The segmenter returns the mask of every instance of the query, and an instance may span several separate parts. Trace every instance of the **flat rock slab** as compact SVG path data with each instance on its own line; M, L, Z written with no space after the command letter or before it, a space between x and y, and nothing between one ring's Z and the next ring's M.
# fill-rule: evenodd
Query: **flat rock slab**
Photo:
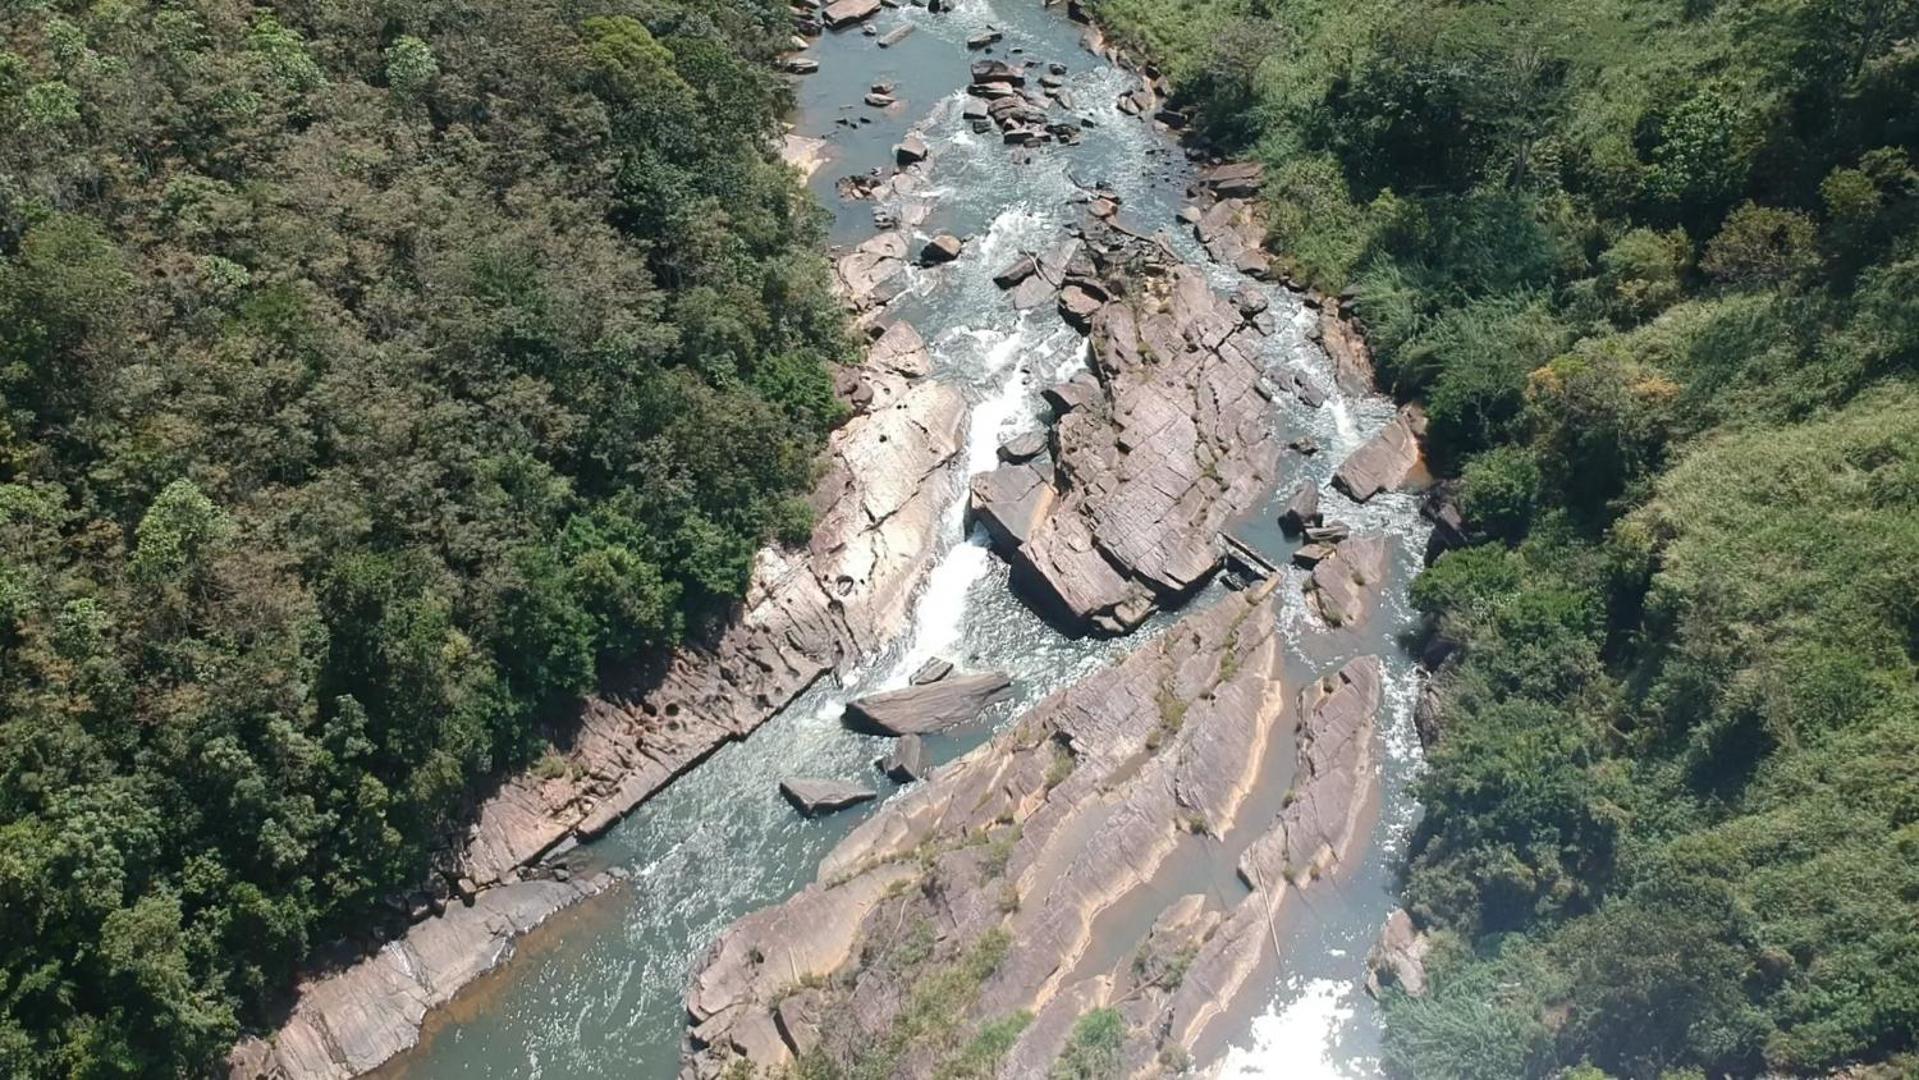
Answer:
M936 682L877 694L855 700L847 705L844 720L849 728L873 734L896 736L941 732L974 721L984 709L1008 696L1012 685L1009 677L1002 673L990 672L950 676Z
M1350 627L1364 621L1383 582L1386 566L1386 542L1384 537L1374 535L1351 538L1332 548L1332 554L1314 565L1306 587L1309 600L1329 626Z
M881 771L890 779L898 783L909 783L925 778L930 768L929 759L922 736L917 735L907 735L895 741L889 752L879 763Z
M1420 441L1426 426L1424 414L1415 406L1406 406L1376 435L1352 454L1337 470L1333 479L1334 485L1357 502L1365 503L1381 492L1414 490L1426 483L1427 475L1423 467Z
M814 816L840 810L875 798L878 793L871 788L854 782L822 778L787 778L780 783L780 792L797 809L807 816Z
M997 449L996 455L1000 461L1011 464L1024 463L1046 452L1048 448L1048 442L1046 434L1040 431L1032 431L1015 436L1004 443Z
M909 681L913 686L924 685L943 680L953 672L954 666L951 661L936 657L926 661L914 674Z
M835 0L822 10L821 17L827 27L837 29L855 25L871 17L882 8L881 0Z

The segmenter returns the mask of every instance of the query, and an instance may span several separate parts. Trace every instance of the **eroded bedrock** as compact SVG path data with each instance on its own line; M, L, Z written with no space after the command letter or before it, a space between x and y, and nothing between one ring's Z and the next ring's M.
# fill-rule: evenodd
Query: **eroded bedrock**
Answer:
M584 879L527 881L479 893L469 904L453 900L444 916L419 923L404 939L391 942L371 957L335 975L304 983L291 1015L272 1040L248 1040L235 1051L231 1060L232 1076L342 1080L363 1074L416 1043L425 1013L448 1002L458 989L507 960L516 938L567 906L601 891L614 879L608 874Z
M446 915L417 922L398 940L350 968L303 982L294 1018L271 1038L245 1041L233 1054L233 1077L331 1078L359 1075L415 1044L422 1016L505 956L512 938L579 896L582 884L557 880L547 854L598 834L725 742L752 732L821 676L870 654L895 637L909 615L909 601L927 566L948 494L936 478L963 446L966 406L960 389L925 377L925 345L913 328L897 323L879 334L860 375L859 413L833 435L813 499L819 525L805 550L769 548L758 555L748 595L716 641L675 651L663 670L635 676L630 687L609 686L585 702L577 726L560 747L565 769L531 771L510 779L482 804L448 872L415 905L423 917L452 891L478 895L471 908L445 898ZM449 957L444 963L416 963L435 956Z
M1265 985L1252 975L1272 959L1268 918L1282 896L1346 855L1370 790L1372 726L1381 691L1378 660L1357 661L1294 694L1285 688L1271 582L1189 616L1121 662L1044 701L994 739L888 805L826 856L816 882L789 900L736 922L715 942L689 992L688 1076L718 1077L742 1057L769 1071L813 1055L893 1076L931 1076L973 1047L992 1043L1000 1075L1045 1075L1081 1016L1094 1009L1113 1009L1124 1027L1128 1075L1175 1047L1194 1048L1213 1020L1254 1006ZM1190 855L1229 859L1237 849L1248 888L1238 897L1191 891ZM1295 796L1277 820L1247 820L1247 802L1261 784L1281 784L1297 769ZM1298 723L1296 763L1285 754L1287 722Z
M1159 607L1180 603L1222 566L1219 530L1270 492L1278 466L1274 407L1260 388L1264 316L1248 314L1209 287L1201 269L1172 262L1157 245L1118 232L1089 230L1089 240L1043 258L1029 281L1043 281L1077 304L1065 316L1089 333L1094 370L1046 394L1056 414L1045 458L1015 463L974 480L971 506L1015 571L1017 584L1070 629L1115 634L1131 631Z

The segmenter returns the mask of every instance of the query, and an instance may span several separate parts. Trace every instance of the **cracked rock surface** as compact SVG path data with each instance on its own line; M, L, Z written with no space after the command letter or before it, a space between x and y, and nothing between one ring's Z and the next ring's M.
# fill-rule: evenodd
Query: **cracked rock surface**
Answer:
M1158 245L1108 231L1048 254L1028 281L1057 282L1078 298L1105 297L1085 315L1095 371L1047 394L1058 415L1050 434L1051 472L1014 464L974 480L974 508L1015 570L1017 583L1069 628L1113 634L1129 632L1159 607L1175 605L1212 576L1222 563L1218 532L1271 490L1278 464L1273 405L1261 391L1259 352L1265 336L1230 300L1212 290L1200 268L1169 262Z
M1125 1075L1134 1075L1174 1043L1190 1050L1213 1018L1243 1005L1262 957L1270 962L1268 917L1280 897L1338 861L1353 842L1372 780L1371 740L1380 697L1380 662L1368 656L1313 682L1295 697L1284 689L1273 582L1191 614L1120 662L1041 702L998 737L888 804L828 853L815 883L785 902L749 915L720 935L687 995L691 1029L684 1075L714 1078L742 1059L776 1070L811 1052L845 1064L879 1045L899 1047L890 1075L932 1076L981 1026L1025 1010L1032 1016L1001 1063L1001 1076L1045 1075L1084 1011L1115 1007L1126 1021ZM1179 854L1229 836L1250 836L1248 890L1238 897L1183 892ZM1242 820L1254 787L1278 768L1289 717L1297 718L1295 798L1272 823ZM931 995L957 1029L952 1038L927 1039L897 1026Z

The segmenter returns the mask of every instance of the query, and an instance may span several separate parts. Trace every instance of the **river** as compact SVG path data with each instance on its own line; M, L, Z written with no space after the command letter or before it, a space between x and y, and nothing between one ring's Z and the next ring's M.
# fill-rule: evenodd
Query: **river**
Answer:
M1145 121L1119 113L1114 101L1137 80L1080 48L1081 28L1034 0L959 0L957 10L936 16L912 6L878 16L882 32L909 21L917 30L888 49L856 30L828 35L806 53L820 61L820 73L796 80L796 132L827 137L833 155L811 184L832 215L831 240L847 247L873 234L872 203L839 201L835 178L892 164L892 146L913 129L927 138L932 215L920 231L971 237L964 259L940 271L914 271L913 291L890 308L920 328L936 358L933 377L958 383L971 403L967 448L952 476L943 538L907 629L886 653L835 684L818 685L745 741L724 748L579 854L594 865L623 867L632 877L605 895L562 914L521 942L516 956L429 1019L420 1046L378 1071L383 1078L675 1077L686 1018L682 996L695 961L728 922L793 893L812 877L821 857L878 803L812 821L798 817L775 790L786 775L839 776L881 783L872 765L884 741L846 731L837 720L844 700L898 684L933 655L1014 675L1018 696L989 714L995 724L1123 654L1174 619L1162 614L1127 640L1069 639L1052 630L1009 592L1007 568L964 523L965 474L993 468L998 444L1041 423L1039 391L1084 365L1084 343L1048 308L1019 314L990 278L1021 252L1048 248L1080 214L1074 177L1118 190L1130 222L1172 232L1181 255L1202 264L1206 257L1175 219L1190 172L1177 147ZM1223 1063L1227 1075L1366 1076L1377 1074L1377 1016L1360 987L1365 953L1391 905L1392 866L1416 813L1406 787L1419 762L1411 717L1418 675L1394 637L1414 622L1404 598L1425 540L1413 496L1383 495L1359 508L1325 488L1326 515L1393 539L1381 610L1362 633L1326 630L1305 608L1301 571L1287 567L1281 618L1291 677L1302 680L1369 651L1386 659L1382 808L1363 862L1305 894L1282 930L1283 959L1264 1014L1248 1018ZM1069 64L1067 84L1081 115L1096 121L1079 146L1045 148L1020 165L995 134L975 135L960 115L970 59L964 39L990 26L1004 33L992 56ZM1325 485L1338 462L1393 415L1391 401L1335 395L1317 411L1280 397L1286 439L1310 433L1325 450L1312 458L1288 453L1275 497L1238 531L1283 563L1296 545L1276 529L1277 506L1304 476ZM1332 387L1327 357L1306 335L1313 321L1298 296L1264 285L1284 330L1271 339L1266 361L1274 372L1296 365ZM990 722L969 734L932 740L933 760L946 761L990 736ZM902 104L885 113L860 103L871 83L888 81ZM1194 888L1234 888L1229 872L1211 866ZM1231 269L1211 270L1225 289L1244 283ZM1215 584L1191 602L1206 605L1226 586Z

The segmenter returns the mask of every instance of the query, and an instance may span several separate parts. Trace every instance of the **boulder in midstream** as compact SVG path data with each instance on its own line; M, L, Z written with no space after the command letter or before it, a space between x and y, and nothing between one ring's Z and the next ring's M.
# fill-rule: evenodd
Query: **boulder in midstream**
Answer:
M1309 601L1327 624L1334 627L1353 627L1365 619L1383 582L1386 566L1386 540L1381 535L1353 537L1332 547L1331 555L1317 562L1305 587Z
M937 681L866 696L847 703L844 721L849 728L873 734L895 736L941 732L976 720L986 708L1010 696L1011 679L998 671L950 676Z
M1105 242L1130 251L1136 279L1100 284L1091 254L1077 242L1040 261L1040 275L1072 280L1063 295L1083 301L1095 369L1045 393L1056 414L1053 498L1006 500L1017 507L1044 502L1043 512L1021 540L1010 528L994 536L1018 583L1041 608L1071 628L1124 634L1164 604L1176 603L1212 576L1223 562L1218 532L1269 492L1277 466L1273 408L1259 388L1261 334L1191 266L1169 263L1157 245L1115 235Z

